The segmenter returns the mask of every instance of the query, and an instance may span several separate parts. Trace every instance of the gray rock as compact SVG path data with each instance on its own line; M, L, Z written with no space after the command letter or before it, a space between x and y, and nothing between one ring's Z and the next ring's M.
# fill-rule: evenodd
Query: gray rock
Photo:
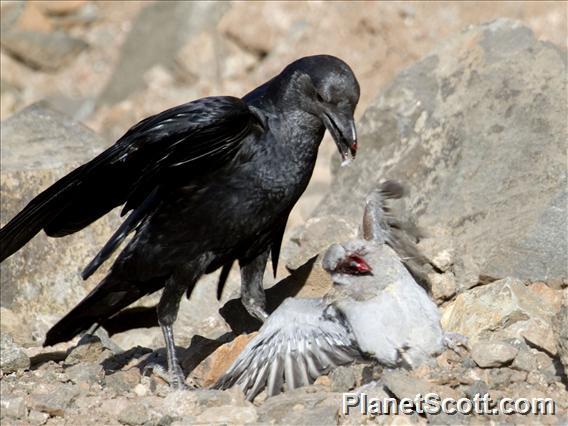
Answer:
M557 349L560 360L564 367L565 371L568 371L568 304L564 303L554 320L554 329L557 336Z
M134 391L135 386L139 384L141 380L141 374L138 368L131 368L124 371L119 371L109 375L105 377L105 383L108 388L112 389L119 394L124 394L130 391Z
M505 342L479 342L472 347L471 356L477 365L483 368L488 368L504 366L512 362L515 358L519 350L515 347Z
M469 289L475 286L479 283L479 277L480 269L472 255L462 254L457 258L453 268L454 276L455 274L456 285L458 289Z
M296 270L312 257L316 256L332 244L338 241L346 241L357 237L357 228L350 225L350 223L342 218L332 214L322 217L315 217L310 219L301 227L296 230L290 238L290 244L283 249L283 256L286 260L286 265L289 269Z
M259 423L264 424L274 424L291 425L295 424L310 425L324 425L337 424L338 417L341 406L341 394L335 393L321 392L317 387L309 386L290 391L268 399L258 408Z
M207 409L195 419L194 424L247 424L256 423L258 416L256 408L251 404L243 407L225 406L215 407L211 407Z
M0 417L6 417L14 419L21 419L25 417L27 413L25 402L23 397L19 396L1 395L0 398Z
M528 372L541 371L549 368L553 365L550 357L543 353L535 349L530 348L526 347L521 347L512 364L512 368L523 371Z
M101 401L100 411L101 411L114 418L118 418L121 412L123 412L129 406L129 401L125 397L119 396L115 398L106 398Z
M521 349L516 356L514 362L513 360L512 368L523 371L528 372L535 371L538 367L536 358L533 353L529 350Z
M522 336L528 344L541 350L553 357L557 355L557 350L556 339L550 323L539 319L531 319L526 326L521 332Z
M341 366L336 368L330 372L329 377L331 381L331 390L334 392L346 392L355 387L357 382L357 375L355 371L353 366Z
M496 369L492 369L488 377L488 383L491 389L496 389L506 387L510 385L513 381L512 379L515 371L509 368L498 368Z
M13 56L32 68L47 71L56 71L68 64L78 56L82 51L88 47L88 44L82 40L70 36L65 33L60 31L45 33L41 32L23 31L11 31L2 35L1 46Z
M245 400L244 395L240 389L236 387L226 391L204 389L197 389L191 392L168 392L161 407L162 413L175 417L185 418L198 416L209 408L230 406L234 407L245 407L250 406L249 402Z
M49 414L42 412L33 410L29 412L28 419L27 419L31 425L38 426L45 424L49 418Z
M102 365L93 363L81 363L70 367L65 369L65 373L70 381L76 384L83 383L87 383L89 384L102 382L104 375L103 369Z
M147 5L139 14L121 49L120 59L111 79L101 94L99 100L100 104L113 104L122 100L130 94L144 86L144 73L155 65L160 64L167 66L173 66L178 51L191 36L199 34L203 29L214 27L229 6L226 2L158 2Z
M30 360L21 347L20 347L13 341L12 337L6 334L0 334L0 368L5 375L20 370L30 368Z
M136 401L131 403L123 410L122 410L118 416L118 421L123 424L127 425L132 426L142 425L150 420L150 416L148 410L140 401Z
M362 213L364 197L378 180L397 179L409 185L411 196L408 206L419 219L419 224L426 227L438 225L451 229L455 245L474 258L481 276L498 278L513 276L533 280L566 277L568 272L565 254L568 250L567 233L557 231L567 229L567 177L565 148L566 100L566 69L565 52L551 44L537 40L529 29L514 21L500 19L490 23L474 27L448 40L422 60L400 74L365 113L359 125L360 154L353 166L338 171L331 191L317 209L316 217L336 214L355 225Z
M1 305L17 313L22 313L22 325L42 339L44 333L56 320L84 297L104 274L104 268L86 283L80 278L80 271L97 253L119 224L118 215L109 214L78 234L58 239L48 238L42 233L35 237L23 248L0 265L2 280ZM28 107L2 122L2 135L1 153L2 161L0 195L2 199L0 213L2 225L16 214L35 196L69 171L91 159L108 145L94 133L82 125L57 112L44 108L43 104L39 103ZM25 319L34 318L29 323Z
M79 395L79 388L74 385L61 385L56 387L50 393L34 393L30 395L30 401L31 409L49 414L51 416L56 416L63 417L67 409L75 398Z
M398 370L388 370L383 374L382 381L386 389L387 389L399 399L406 398L414 399L418 393L424 395L432 391L432 387L428 382L411 376L406 371Z
M486 382L485 382L481 380L476 380L466 391L466 396L471 399L473 399L475 395L479 395L482 396L489 393L489 388Z

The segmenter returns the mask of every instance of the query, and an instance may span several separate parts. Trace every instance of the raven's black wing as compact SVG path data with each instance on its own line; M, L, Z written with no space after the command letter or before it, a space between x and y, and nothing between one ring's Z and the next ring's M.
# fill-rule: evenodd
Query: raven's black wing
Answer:
M111 252L129 232L137 226L151 207L160 200L153 193L161 188L178 184L176 177L183 176L185 183L193 177L225 165L235 155L244 139L258 120L243 100L232 97L211 97L197 100L165 111L142 121L134 126L112 146L90 161L71 172L33 199L28 205L0 230L0 262L17 251L42 229L50 236L59 237L79 231L115 207L126 203L123 212L133 209L135 217L109 240ZM142 207L142 212L135 211Z

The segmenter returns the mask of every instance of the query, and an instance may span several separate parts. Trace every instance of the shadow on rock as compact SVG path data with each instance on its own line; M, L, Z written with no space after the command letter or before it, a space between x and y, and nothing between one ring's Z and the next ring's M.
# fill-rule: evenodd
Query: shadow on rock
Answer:
M267 314L271 314L286 298L296 296L305 285L312 271L317 256L314 256L304 264L292 272L290 276L282 280L266 291ZM229 300L219 311L221 315L236 335L257 331L262 325L260 321L253 317L247 312L240 299L241 298Z

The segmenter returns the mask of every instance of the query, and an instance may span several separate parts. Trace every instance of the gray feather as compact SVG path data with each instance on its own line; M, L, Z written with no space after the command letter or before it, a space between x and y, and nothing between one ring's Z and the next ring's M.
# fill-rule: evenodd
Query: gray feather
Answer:
M334 317L324 315L325 303L320 299L287 299L268 319L258 333L225 374L213 387L220 389L226 389L238 384L243 390L250 401L266 386L268 395L272 396L281 392L284 382L289 390L313 383L316 378L335 366L346 364L360 358L360 353L348 328Z

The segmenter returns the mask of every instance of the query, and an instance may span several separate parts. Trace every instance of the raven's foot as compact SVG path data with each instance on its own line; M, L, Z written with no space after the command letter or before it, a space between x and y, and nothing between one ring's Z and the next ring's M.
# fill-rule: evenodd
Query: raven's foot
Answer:
M463 350L467 351L471 350L468 345L468 340L467 336L462 335L458 333L448 332L444 334L443 341L444 345L448 348L455 352L459 355L463 355Z
M185 382L185 377L179 363L177 358L172 326L170 325L160 325L165 339L168 370L166 380L174 390L186 389L188 388Z
M143 367L143 375L148 376L152 373L170 385L171 388L175 390L188 390L196 387L193 386L191 388L185 381L184 375L182 370L180 366L178 365L171 371L166 370L163 366L157 363L150 363Z
M254 317L264 323L268 317L268 315L262 306L261 306L254 304L250 304L249 306L245 305L245 307L250 315Z

